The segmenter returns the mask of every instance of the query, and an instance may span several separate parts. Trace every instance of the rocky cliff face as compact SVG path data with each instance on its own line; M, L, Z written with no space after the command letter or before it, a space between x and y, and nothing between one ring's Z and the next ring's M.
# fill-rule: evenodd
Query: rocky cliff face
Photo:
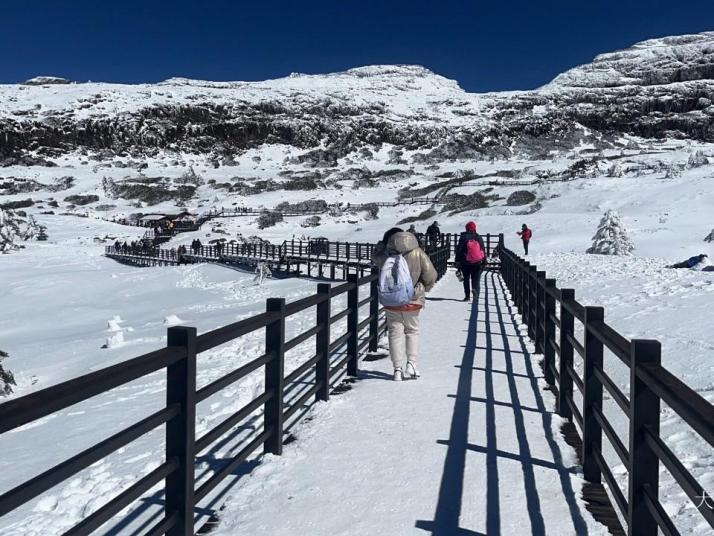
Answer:
M465 92L455 83L418 66L373 66L320 76L298 75L266 82L206 82L176 79L153 85L88 84L0 86L0 160L51 157L75 150L88 150L100 159L126 154L139 155L169 150L214 154L216 162L229 162L234 154L265 144L283 144L307 150L302 163L318 167L335 165L336 159L357 151L372 150L386 144L424 152L418 156L423 162L434 161L544 155L585 143L610 147L625 133L651 138L688 138L714 142L714 32L644 41L626 50L600 55L592 63L572 69L539 90L478 95Z

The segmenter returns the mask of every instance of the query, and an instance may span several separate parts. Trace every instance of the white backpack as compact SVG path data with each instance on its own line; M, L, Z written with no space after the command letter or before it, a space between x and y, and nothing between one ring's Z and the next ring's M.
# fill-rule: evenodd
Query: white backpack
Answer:
M408 304L413 300L415 293L414 284L406 261L402 255L398 254L390 254L383 265L380 271L379 282L379 300L382 305L388 307L396 307Z

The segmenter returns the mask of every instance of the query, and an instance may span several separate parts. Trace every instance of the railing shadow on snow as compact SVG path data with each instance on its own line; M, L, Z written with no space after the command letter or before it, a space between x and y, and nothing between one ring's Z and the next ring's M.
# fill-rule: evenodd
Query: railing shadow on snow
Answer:
M577 534L587 534L587 528L576 502L576 493L572 486L571 475L577 470L563 465L563 457L552 431L552 413L546 409L539 383L541 377L535 373L524 337L516 332L520 351L511 350L510 337L506 330L508 318L514 326L518 324L499 277L486 273L482 287L483 303L472 305L456 391L454 397L454 409L449 440L438 442L448 446L435 514L433 521L417 521L416 526L436 536L484 536L480 533L458 525L463 500L472 500L474 490L465 488L464 477L467 451L480 453L486 456L486 509L485 534L496 536L501 534L501 485L508 484L499 478L498 459L521 462L525 487L526 503L531 526L529 534L544 536L546 532L534 471L535 466L557 471L572 520L573 527ZM537 459L531 455L523 412L534 412L541 415L545 436L553 461ZM505 452L497 447L496 409L504 406L513 410L519 453ZM484 404L486 442L485 446L468 443L469 422L473 403ZM522 407L515 378L528 379L536 407ZM495 400L494 374L502 374L508 378L510 402ZM485 398L473 397L472 390L474 370L484 373ZM503 352L506 370L495 370L494 365L494 352ZM514 356L525 364L526 374L515 373ZM475 364L477 350L484 355L484 363L481 368ZM478 329L480 323L485 327Z

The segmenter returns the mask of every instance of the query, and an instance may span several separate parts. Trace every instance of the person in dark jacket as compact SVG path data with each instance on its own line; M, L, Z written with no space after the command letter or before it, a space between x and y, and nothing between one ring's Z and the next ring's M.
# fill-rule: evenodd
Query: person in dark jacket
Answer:
M428 244L429 248L436 248L440 234L441 234L437 221L435 221L427 228L426 232L428 240Z
M528 228L526 224L523 224L521 231L517 233L522 238L525 255L528 255L528 251L529 243L531 239L532 235L532 230Z
M466 224L466 232L462 233L456 248L456 255L455 260L457 267L463 275L464 301L472 300L477 302L480 292L480 283L481 277L486 265L487 252L482 238L477 232L477 227L475 222L471 221ZM470 240L474 240L483 253L482 259L479 261L472 260L473 254L469 251L474 245L469 244Z
M670 268L684 268L699 269L701 270L708 265L708 254L699 254L679 263L668 266Z

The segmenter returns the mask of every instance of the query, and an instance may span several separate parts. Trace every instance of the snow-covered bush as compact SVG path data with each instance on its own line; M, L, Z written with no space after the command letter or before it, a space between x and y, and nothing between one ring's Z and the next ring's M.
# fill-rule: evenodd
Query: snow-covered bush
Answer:
M313 227L317 227L321 224L321 220L320 216L315 215L307 218L300 223L301 227L306 228Z
M33 239L39 231L39 227L32 216L24 217L11 210L0 209L0 252L4 253L21 248L20 242Z
M700 150L698 150L690 155L688 161L688 167L693 168L700 167L709 164L709 161L705 154Z
M680 168L675 165L673 166L667 167L666 172L664 178L669 179L678 178L682 176L682 172Z
M712 229L712 231L703 239L707 242L714 242L714 229Z
M619 255L629 255L634 249L634 245L629 237L620 217L616 211L608 210L603 216L600 222L597 230L593 238L593 244L586 252L590 254Z
M8 357L7 353L1 350L0 351L0 396L7 396L13 392L12 386L16 385L16 383L13 375L10 371L5 369L2 364L2 360Z
M615 163L607 169L606 174L607 177L614 178L619 178L623 176L623 170L621 166L619 164Z
M267 212L260 215L257 220L257 224L259 229L263 229L274 226L278 223L284 221L282 213L278 212Z

